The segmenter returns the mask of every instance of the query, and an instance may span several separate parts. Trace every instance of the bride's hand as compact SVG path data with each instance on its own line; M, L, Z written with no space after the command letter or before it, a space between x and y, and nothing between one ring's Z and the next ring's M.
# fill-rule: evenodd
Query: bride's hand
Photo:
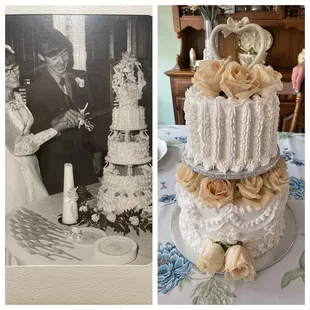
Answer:
M79 118L85 119L84 118L84 116L80 113L74 110L71 109L57 116L53 119L51 123L52 127L58 131L62 131L67 129L76 127L77 126L79 122Z

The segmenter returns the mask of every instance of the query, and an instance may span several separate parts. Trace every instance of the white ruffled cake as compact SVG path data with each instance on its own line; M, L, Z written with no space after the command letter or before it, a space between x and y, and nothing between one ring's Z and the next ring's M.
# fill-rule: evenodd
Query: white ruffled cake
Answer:
M225 271L225 278L254 280L255 271L253 258L260 256L278 243L285 227L284 215L288 194L289 180L285 161L282 157L270 170L259 168L267 165L278 155L277 134L279 115L279 100L276 92L282 89L281 74L266 66L257 63L250 69L228 59L226 60L207 60L202 62L192 78L193 85L186 93L184 108L187 130L187 142L184 153L185 159L178 168L176 189L178 205L181 209L179 220L180 232L185 242L193 251L201 255L197 265L201 270L212 275L217 271ZM210 272L212 258L211 251L219 245L231 256L238 247L238 251L243 251L242 257L249 257L246 264L252 268L249 272L249 276L240 276L239 267L234 271L229 271L227 260L234 261L225 255L223 266ZM236 176L234 179L214 179L205 175L214 171L221 175L229 173ZM185 163L192 163L194 168L199 164L205 172L203 176L199 174ZM264 169L264 173L258 176L255 172L257 168ZM237 174L256 175L246 179Z
M281 162L264 174L253 178L236 180L228 180L212 179L198 174L183 162L178 169L176 191L178 204L181 209L179 221L180 230L183 238L193 251L201 253L203 246L211 240L231 245L241 241L246 248L250 249L254 258L264 253L278 243L285 227L284 218L284 213L288 195L288 176L285 162Z
M103 213L107 215L113 214L118 215L125 211L134 209L137 210L142 209L147 212L151 212L152 196L152 169L149 165L151 158L149 152L149 137L146 132L145 111L144 107L138 105L138 101L142 96L142 88L146 85L140 63L130 54L125 52L121 61L114 68L112 87L116 95L115 101L119 104L113 109L112 118L111 133L108 138L108 152L106 158L107 165L104 169L102 184L98 193L98 208L102 209Z

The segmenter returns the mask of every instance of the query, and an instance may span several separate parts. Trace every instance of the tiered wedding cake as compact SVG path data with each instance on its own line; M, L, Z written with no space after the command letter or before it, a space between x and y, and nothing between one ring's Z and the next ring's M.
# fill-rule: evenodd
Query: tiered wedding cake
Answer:
M114 68L112 87L116 95L116 101L119 104L113 109L112 116L111 134L108 138L108 153L106 157L107 164L104 171L102 184L98 193L98 208L102 209L104 214L106 214L108 219L113 219L113 216L121 213L127 210L137 210L142 209L147 212L151 212L152 194L152 170L149 164L151 161L149 154L149 137L146 132L145 113L144 107L138 105L138 101L142 96L142 89L146 84L141 68L141 64L130 54L126 52L119 63Z
M184 107L187 130L187 143L184 154L184 160L178 169L176 190L178 204L181 209L179 220L180 231L185 242L193 251L201 254L197 264L200 269L212 275L217 271L225 271L226 278L253 280L255 276L255 271L253 258L260 256L278 243L285 227L284 213L288 195L288 176L286 164L282 157L278 161L277 132L279 113L279 100L276 92L282 89L281 74L266 66L258 64L248 68L229 60L208 60L201 63L192 80L193 86L187 91ZM220 30L226 28L220 25ZM234 268L230 267L233 261Z

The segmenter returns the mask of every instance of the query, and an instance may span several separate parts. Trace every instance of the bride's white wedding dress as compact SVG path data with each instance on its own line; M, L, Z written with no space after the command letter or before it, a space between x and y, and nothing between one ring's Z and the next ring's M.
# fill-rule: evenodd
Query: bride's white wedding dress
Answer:
M6 146L5 151L6 181L6 215L13 210L35 200L48 196L48 194L42 182L38 161L35 152L39 149L40 145L57 135L57 131L52 128L48 129L37 134L31 134L31 127L34 120L31 113L25 104L20 94L15 91L13 100L5 104L5 120L6 124L5 141Z

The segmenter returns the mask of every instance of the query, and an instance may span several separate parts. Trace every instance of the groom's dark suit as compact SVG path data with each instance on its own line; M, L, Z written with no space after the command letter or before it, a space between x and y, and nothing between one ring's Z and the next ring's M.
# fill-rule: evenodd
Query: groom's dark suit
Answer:
M50 194L58 193L63 191L64 163L71 162L73 166L75 182L75 186L80 185L87 185L98 181L93 168L93 156L90 142L91 134L82 126L80 129L74 128L63 131L60 135L55 137L42 145L37 153L44 184ZM27 104L34 117L34 123L31 130L34 134L50 128L52 119L70 109L78 110L78 108L84 108L87 101L89 104L86 112L91 110L92 102L92 98L87 76L86 71L76 70L71 70L67 73L66 86L71 100L66 100L65 95L53 77L45 70L40 77L27 88ZM80 78L82 83L78 83L74 78Z

